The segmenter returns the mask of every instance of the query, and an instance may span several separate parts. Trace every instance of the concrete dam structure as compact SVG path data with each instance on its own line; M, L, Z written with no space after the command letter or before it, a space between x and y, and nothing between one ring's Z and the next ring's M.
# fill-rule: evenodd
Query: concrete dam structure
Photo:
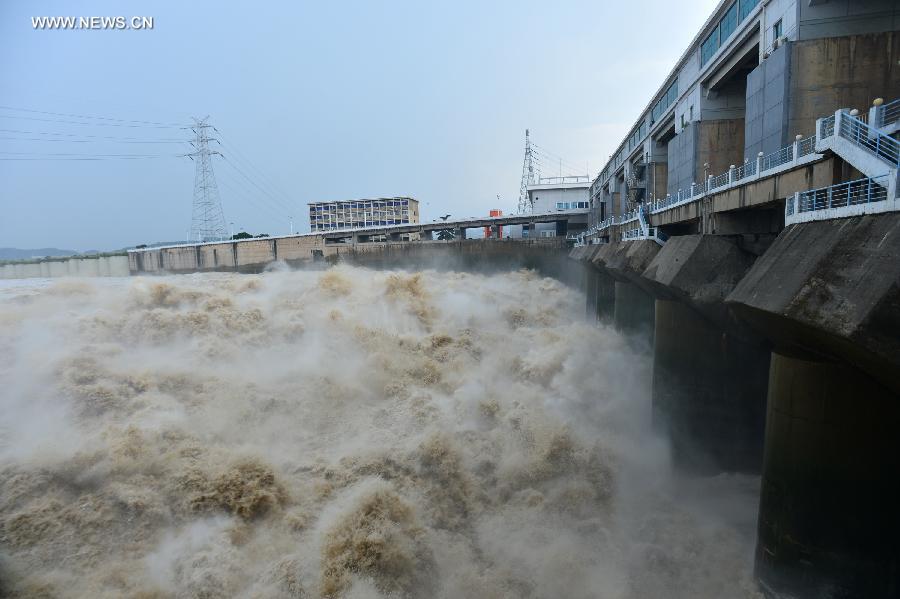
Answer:
M19 262L0 265L0 279L50 278L67 277L129 276L130 272L127 255L77 257Z
M577 247L571 256L584 265L584 286L590 311L619 328L653 336L653 416L671 439L674 461L685 469L762 472L756 575L765 586L802 597L823 596L824 589L839 589L842 597L890 596L896 590L898 553L891 542L900 529L895 507L900 497L894 476L900 463L900 449L894 432L900 416L900 309L900 213L796 224L784 229L761 256L746 248L740 235L687 235L670 238L663 247L648 239Z
M900 553L892 544L900 530L896 507L900 492L894 476L900 463L900 449L895 432L900 419L900 228L896 119L888 123L879 99L866 122L846 107L817 120L813 137L797 140L776 158L760 155L753 173L729 171L675 197L638 204L631 212L605 220L586 234L570 256L583 264L589 314L650 340L653 348L652 398L655 424L670 438L674 462L682 469L711 472L758 472L762 474L755 570L761 588L771 597L889 597L900 592Z

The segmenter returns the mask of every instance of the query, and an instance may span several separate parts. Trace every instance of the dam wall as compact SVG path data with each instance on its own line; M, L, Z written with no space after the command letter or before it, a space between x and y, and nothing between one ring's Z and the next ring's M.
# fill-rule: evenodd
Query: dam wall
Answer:
M569 246L564 238L506 239L483 239L439 241L402 241L350 243L330 243L318 234L155 248L129 251L128 263L131 274L176 274L208 271L261 272L277 262L296 268L318 268L341 262L379 269L412 269L463 270L473 272L485 272L530 268L577 286L580 281L581 271L568 257Z
M125 255L114 255L112 256L80 257L48 259L39 261L17 262L0 265L0 279L50 278L63 277L70 277L129 276L129 258Z
M647 239L576 247L569 256L582 265L587 309L595 320L606 320L625 333L652 327L652 400L655 427L669 438L673 463L678 469L695 473L748 472L762 475L756 556L756 577L769 597L894 597L900 589L900 552L892 541L900 532L900 486L895 481L900 461L900 270L900 213L888 213L794 224L782 229L766 247L747 243L746 235L693 234L672 237L663 245ZM652 316L645 308L652 297Z

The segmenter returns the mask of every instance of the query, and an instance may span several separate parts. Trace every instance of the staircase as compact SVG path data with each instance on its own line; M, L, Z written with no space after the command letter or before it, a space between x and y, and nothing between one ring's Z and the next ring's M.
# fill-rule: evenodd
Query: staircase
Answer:
M895 129L896 116L888 129L873 127L845 110L839 110L834 115L817 120L816 152L830 150L848 162L868 177L887 187L887 200L895 200L898 196L898 172L900 168L900 142L885 132ZM883 125L885 111L881 111L880 119ZM890 107L897 102L891 102Z
M795 193L794 197L785 201L785 225L884 212L900 211L900 143L897 139L898 100L885 105L874 107L868 116L869 123L863 118L844 109L817 121L815 148L817 152L830 151L839 156L867 177L863 179L835 184L824 188Z

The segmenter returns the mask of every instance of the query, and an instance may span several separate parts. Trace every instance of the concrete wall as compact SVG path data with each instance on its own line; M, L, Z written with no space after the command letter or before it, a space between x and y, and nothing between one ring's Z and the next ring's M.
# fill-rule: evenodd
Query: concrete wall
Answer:
M893 32L801 41L790 44L790 81L788 131L789 137L798 134L809 135L813 133L816 119L842 108L857 108L862 112L867 111L876 96L890 100L900 97L900 31Z
M560 237L519 240L474 240L443 242L414 241L410 242L379 242L355 244L326 243L321 235L300 236L246 240L234 242L162 248L131 252L123 265L130 267L131 273L182 273L213 270L260 272L274 260L282 260L294 266L321 261L347 261L357 264L380 268L426 267L469 270L534 268L568 282L572 278L565 274L573 268L566 256L566 240Z
M255 240L250 240L237 244L237 259L238 267L249 266L269 263L277 259L275 249L275 241L270 238Z
M900 4L894 0L829 0L815 2L801 1L797 2L799 9L799 39L819 38L883 32L887 30L900 31Z
M667 171L667 193L674 194L680 189L688 189L692 183L696 181L695 167L696 163L697 126L693 125L684 129L680 134L675 136L668 144Z
M770 153L775 152L789 143L787 94L790 81L790 46L782 46L775 51L749 74L747 80L744 149L744 159L754 160L759 152Z
M325 246L324 242L321 238L305 236L303 237L298 237L280 238L276 240L276 247L279 260L284 260L290 263L297 261L309 261L313 259L313 250L323 250Z
M390 243L340 244L328 245L325 257L328 262L345 262L371 268L389 269L408 268L432 268L440 270L463 270L471 272L489 272L515 270L522 268L532 268L547 276L551 276L574 286L579 285L582 278L581 266L568 258L568 248L564 238L547 238L543 239L511 239Z
M83 277L114 276L129 276L129 257L124 256L109 256L90 258L72 258L60 260L49 260L36 263L14 263L0 266L0 279L39 278L51 278L72 276Z
M715 175L726 172L731 164L739 165L743 162L744 146L744 118L737 119L723 119L696 123L697 133L695 159L695 168L692 181L702 182L706 172ZM710 164L707 172L704 167L706 163ZM690 187L690 180L685 188Z

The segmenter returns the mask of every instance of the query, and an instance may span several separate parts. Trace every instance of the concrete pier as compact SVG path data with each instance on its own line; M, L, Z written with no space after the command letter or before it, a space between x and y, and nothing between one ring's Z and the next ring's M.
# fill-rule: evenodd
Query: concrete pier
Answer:
M646 340L652 344L653 339L655 315L655 305L653 297L634 284L616 280L614 284L615 293L614 300L614 322L616 329L624 333L634 335Z
M657 299L655 303L655 325L652 385L654 424L667 433L671 441L673 462L679 469L713 474L725 471L760 472L762 462L766 399L769 365L769 353L760 348L716 327L691 307L681 302Z
M900 592L900 551L896 542L900 531L900 483L896 480L900 467L900 442L896 433L900 424L900 397L847 364L774 353L772 359L766 431L766 444L756 550L756 573L761 585L771 596L809 598L829 597L852 598L897 597Z

